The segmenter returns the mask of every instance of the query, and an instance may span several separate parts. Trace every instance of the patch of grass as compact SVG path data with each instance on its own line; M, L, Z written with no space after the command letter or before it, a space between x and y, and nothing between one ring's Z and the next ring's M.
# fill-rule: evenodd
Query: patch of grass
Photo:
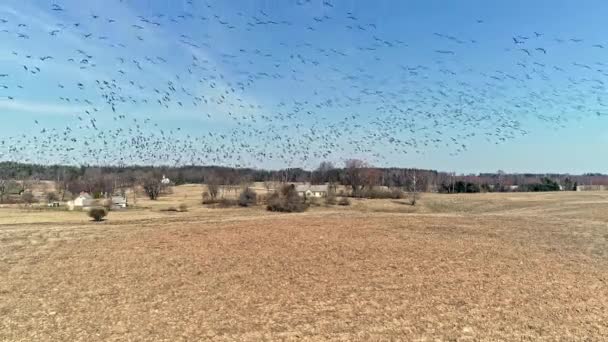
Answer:
M257 203L257 196L256 192L249 188L245 188L241 193L238 200L238 205L242 207L246 207L255 206Z

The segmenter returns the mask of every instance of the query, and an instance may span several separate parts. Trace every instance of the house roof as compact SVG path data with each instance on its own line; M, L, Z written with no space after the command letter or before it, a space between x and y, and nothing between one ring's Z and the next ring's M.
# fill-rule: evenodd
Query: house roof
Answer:
M299 192L305 192L311 190L309 191L316 192L328 192L328 185L314 185L305 184L301 185L297 185L296 187L296 191Z

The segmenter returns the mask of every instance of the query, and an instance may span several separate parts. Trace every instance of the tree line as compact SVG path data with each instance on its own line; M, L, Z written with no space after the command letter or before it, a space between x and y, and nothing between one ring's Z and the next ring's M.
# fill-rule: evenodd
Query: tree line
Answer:
M159 182L163 175L170 179L176 185L191 183L233 185L240 185L255 182L272 182L276 183L307 182L314 184L339 184L349 187L353 195L363 195L375 187L398 188L412 193L423 192L460 193L486 192L575 190L577 185L589 184L598 185L608 185L608 175L598 174L573 175L559 174L509 174L501 171L474 175L458 175L453 173L411 168L377 168L361 160L352 159L347 161L340 167L328 162L322 162L315 170L307 170L300 168L291 168L276 170L214 166L155 167L149 166L90 166L42 165L7 162L0 163L0 197L7 193L7 183L18 184L23 190L27 182L42 180L54 181L60 192L76 194L85 191L95 195L117 193L137 185L142 186L146 192L154 195L160 192Z

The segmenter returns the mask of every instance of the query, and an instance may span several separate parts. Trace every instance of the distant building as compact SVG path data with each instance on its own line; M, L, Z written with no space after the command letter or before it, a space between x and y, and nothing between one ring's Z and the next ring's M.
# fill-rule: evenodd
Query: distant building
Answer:
M163 175L161 180L161 184L164 185L170 185L171 182L169 178L168 178L164 175Z
M602 185L579 185L576 187L576 191L606 191L608 190L608 186Z
M112 209L126 209L128 205L127 198L123 196L114 196L111 198L112 204Z
M77 198L72 201L67 202L67 205L70 211L71 210L82 209L90 207L94 204L94 200L90 194L83 192Z
M307 198L320 198L327 197L329 190L329 185L316 185L304 184L302 185L297 185L296 190L299 196Z

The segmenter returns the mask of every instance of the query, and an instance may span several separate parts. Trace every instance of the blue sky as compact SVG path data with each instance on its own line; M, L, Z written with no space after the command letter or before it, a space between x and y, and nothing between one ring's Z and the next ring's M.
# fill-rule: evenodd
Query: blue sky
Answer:
M127 163L194 163L268 167L301 166L312 168L325 158L338 164L346 158L361 158L379 166L408 166L469 173L502 170L514 172L608 172L608 159L600 157L608 145L608 106L604 82L608 82L608 29L605 24L608 3L600 1L503 1L499 2L475 1L244 1L149 1L5 0L0 5L0 76L0 110L2 114L0 159L112 163L120 158ZM91 159L91 148L107 151L102 158ZM152 137L144 148L132 143L143 136ZM12 145L27 146L17 152ZM146 158L135 158L146 149Z

